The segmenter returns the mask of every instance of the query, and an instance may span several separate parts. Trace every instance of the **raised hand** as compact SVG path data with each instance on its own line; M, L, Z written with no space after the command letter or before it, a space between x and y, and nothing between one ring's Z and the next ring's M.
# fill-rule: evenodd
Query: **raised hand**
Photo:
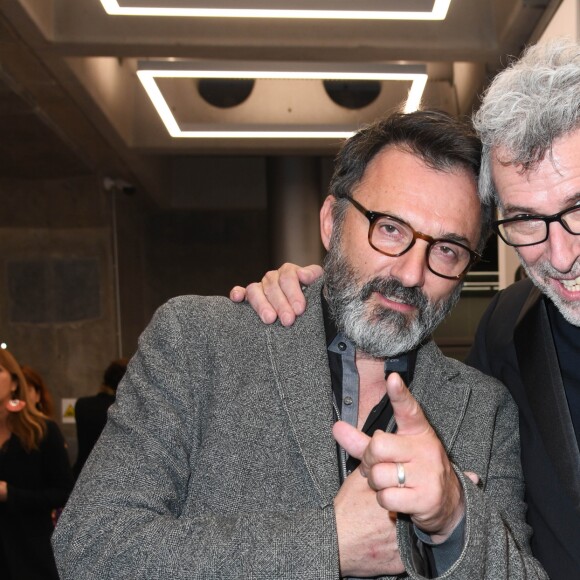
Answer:
M257 313L263 322L269 324L274 322L278 317L285 327L293 324L297 316L303 313L306 306L306 302L300 284L310 285L323 274L322 267L315 265L300 267L291 263L285 263L277 270L270 271L265 274L261 282L251 283L247 287L237 286L231 289L229 296L232 301L240 302L246 299Z
M412 520L420 529L429 534L436 543L444 541L451 533L464 514L464 500L461 485L454 471L444 448L420 407L398 374L392 373L387 380L387 392L392 405L397 426L397 433L375 432L371 438L344 422L336 422L333 431L335 439L350 455L361 459L360 472L367 477L369 486L376 491L379 504L388 511L409 514Z

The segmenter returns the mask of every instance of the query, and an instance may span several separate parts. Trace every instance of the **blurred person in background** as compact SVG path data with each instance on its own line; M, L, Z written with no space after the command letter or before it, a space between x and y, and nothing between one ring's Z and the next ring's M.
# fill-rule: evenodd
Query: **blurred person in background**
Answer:
M32 400L37 410L38 410L47 417L51 419L55 419L53 401L49 390L41 375L31 367L26 365L22 365L21 369L27 384L30 388Z
M73 467L74 477L78 476L101 433L106 423L108 409L115 400L117 388L125 373L128 361L125 357L111 362L104 372L102 384L97 395L79 398L75 406L75 415L77 431L78 451L77 459Z
M0 350L0 577L4 580L45 580L58 579L50 542L53 529L52 510L65 504L74 483L64 440L58 426L36 408L33 389L29 389L19 364L8 350Z
M36 409L50 419L56 420L52 396L44 380L40 374L31 367L27 365L21 365L21 369L29 389L31 398L31 403L35 405ZM62 510L62 506L54 509L52 513L52 518L55 525Z

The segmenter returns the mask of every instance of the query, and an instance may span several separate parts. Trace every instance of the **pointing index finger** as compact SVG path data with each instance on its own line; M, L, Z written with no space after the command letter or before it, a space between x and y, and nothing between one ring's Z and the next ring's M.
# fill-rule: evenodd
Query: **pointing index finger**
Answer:
M399 374L393 373L387 378L387 393L393 408L394 417L397 425L397 433L405 435L418 435L432 429L424 414L419 404L410 392Z

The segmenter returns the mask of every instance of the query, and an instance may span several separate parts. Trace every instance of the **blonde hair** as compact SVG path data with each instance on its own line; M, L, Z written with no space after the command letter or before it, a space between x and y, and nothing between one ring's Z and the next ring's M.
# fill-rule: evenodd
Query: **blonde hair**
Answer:
M24 449L29 452L38 449L46 431L46 423L44 415L36 409L31 397L30 392L20 366L12 354L8 351L4 349L0 349L0 365L10 373L16 384L16 390L13 395L14 398L24 401L27 405L19 412L13 413L9 413L7 418L9 429L20 441Z

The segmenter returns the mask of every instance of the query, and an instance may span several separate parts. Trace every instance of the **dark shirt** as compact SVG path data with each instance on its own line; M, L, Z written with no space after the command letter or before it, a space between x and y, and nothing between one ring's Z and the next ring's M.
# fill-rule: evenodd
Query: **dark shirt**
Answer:
M547 308L561 373L563 383L569 407L571 418L579 448L580 449L580 333L580 327L574 326L566 320L550 300L546 300Z
M357 426L358 412L358 373L356 372L354 347L350 341L338 333L336 326L330 314L328 304L322 295L322 307L327 343L329 363L334 400L339 411L338 416L353 425ZM364 433L370 436L378 429L385 431L393 415L392 407L386 394L381 400L371 411L366 419L362 429ZM397 371L408 386L412 380L416 359L416 350L385 361L385 378L391 372ZM361 461L351 457L347 457L347 473L352 472ZM353 373L349 380L350 386L345 388L345 367L346 374ZM348 388L347 394L342 392Z

